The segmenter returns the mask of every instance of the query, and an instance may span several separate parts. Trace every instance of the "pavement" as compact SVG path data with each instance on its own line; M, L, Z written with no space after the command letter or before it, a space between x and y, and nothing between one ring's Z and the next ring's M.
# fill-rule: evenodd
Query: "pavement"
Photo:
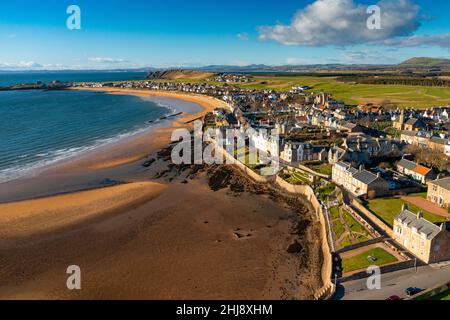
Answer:
M405 290L410 287L416 287L424 290L431 289L444 283L450 280L450 266L445 266L441 268L433 268L429 266L418 267L417 273L415 268L393 272L381 276L382 288L379 290L367 290L367 279L356 280L340 284L334 299L339 300L385 300L391 296L396 295L402 298L407 298Z

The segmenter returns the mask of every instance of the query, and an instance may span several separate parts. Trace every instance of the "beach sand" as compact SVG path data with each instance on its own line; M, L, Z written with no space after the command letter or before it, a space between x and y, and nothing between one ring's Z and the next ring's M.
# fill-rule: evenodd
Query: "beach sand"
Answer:
M308 299L321 286L320 273L320 228L315 224L301 235L302 242L311 244L308 255L315 258L311 261L305 261L305 257L288 253L287 248L292 244L295 225L299 219L312 219L312 214L306 210L303 217L281 202L268 195L246 192L236 195L227 190L211 191L207 173L202 173L188 181L156 179L151 169L145 169L142 165L145 158L170 142L169 133L173 127L186 125L185 121L202 115L196 114L177 119L169 128L161 128L154 131L150 146L138 140L115 145L107 152L101 152L52 168L38 176L2 185L0 200L33 199L0 204L0 299ZM71 291L66 288L66 268L71 265L79 265L82 273L82 291ZM217 107L216 101L200 98L205 112ZM123 182L114 186L97 188L105 178ZM194 98L176 94L177 98L190 99Z

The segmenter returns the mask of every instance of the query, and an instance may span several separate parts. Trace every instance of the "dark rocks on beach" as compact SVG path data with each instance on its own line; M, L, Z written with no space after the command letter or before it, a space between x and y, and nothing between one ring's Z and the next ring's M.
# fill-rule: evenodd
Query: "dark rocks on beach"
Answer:
M209 180L209 184L210 188L214 191L218 191L222 189L228 188L229 185L232 178L233 172L230 168L224 167L222 167L218 169L213 171L210 176Z
M157 160L153 158L149 160L144 163L143 166L144 167L148 168L149 167Z
M303 246L296 240L295 242L288 247L287 252L291 254L298 254L302 252L303 250Z
M299 235L301 236L305 234L308 228L311 224L311 221L309 220L299 220L296 225L293 229L292 235Z

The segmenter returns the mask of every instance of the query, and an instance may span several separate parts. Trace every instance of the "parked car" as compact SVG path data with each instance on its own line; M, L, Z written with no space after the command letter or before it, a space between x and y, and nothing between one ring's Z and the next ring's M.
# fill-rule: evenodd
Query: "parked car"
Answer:
M390 301L398 301L402 300L399 296L395 295L394 295L392 296L391 296L387 299L385 300Z
M405 290L405 291L408 297L410 297L414 296L423 291L424 290L419 288L413 287L411 287Z

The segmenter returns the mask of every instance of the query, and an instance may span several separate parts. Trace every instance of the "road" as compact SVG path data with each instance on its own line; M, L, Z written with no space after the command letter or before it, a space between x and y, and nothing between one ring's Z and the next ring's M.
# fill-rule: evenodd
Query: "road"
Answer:
M446 282L450 280L450 266L440 269L434 269L429 266L425 266L418 268L417 274L414 268L406 270L403 270L382 275L382 290L367 290L367 279L356 280L344 283L340 286L336 295L336 299L347 300L384 300L391 296L396 295L402 298L406 298L405 290L410 287L415 287L423 289L430 289Z

